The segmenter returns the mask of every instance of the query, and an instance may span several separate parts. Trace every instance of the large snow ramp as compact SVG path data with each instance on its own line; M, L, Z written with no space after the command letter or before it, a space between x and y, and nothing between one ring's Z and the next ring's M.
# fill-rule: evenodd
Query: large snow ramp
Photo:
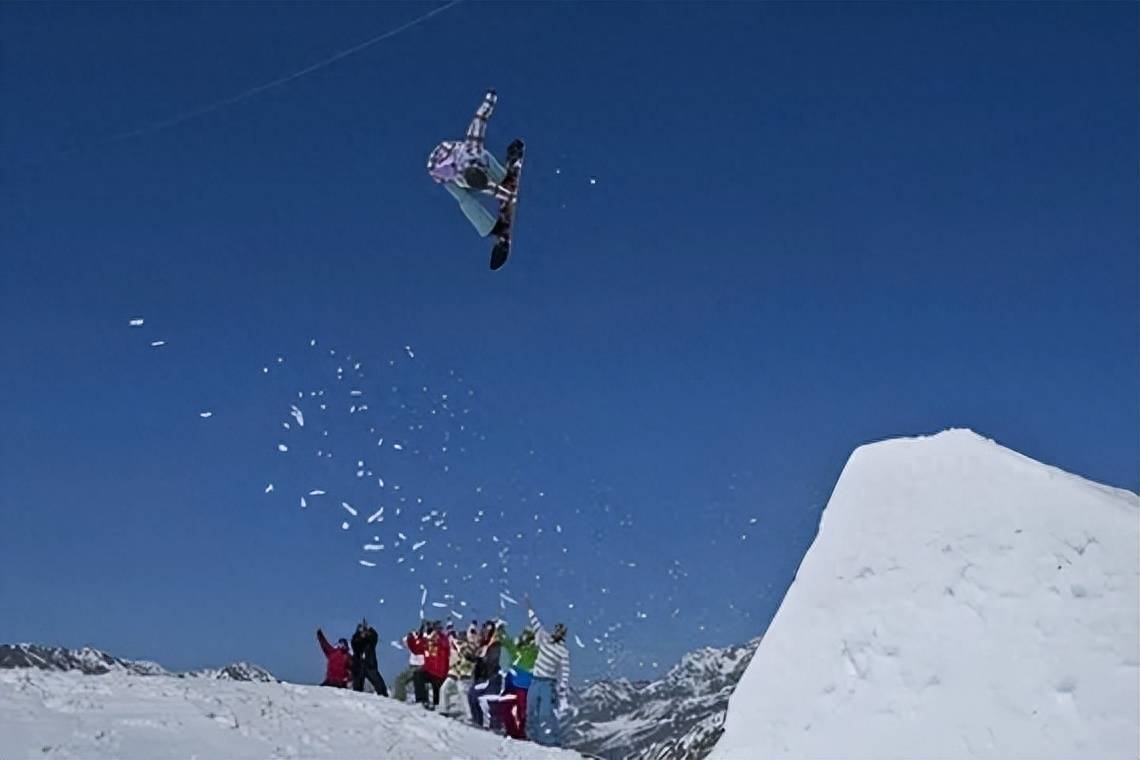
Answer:
M780 608L729 703L725 733L711 757L727 758L996 758L1129 758L1140 757L1140 499L1133 493L1101 486L1032 460L965 430L952 430L927 438L892 440L858 448L851 457L822 516L819 532Z

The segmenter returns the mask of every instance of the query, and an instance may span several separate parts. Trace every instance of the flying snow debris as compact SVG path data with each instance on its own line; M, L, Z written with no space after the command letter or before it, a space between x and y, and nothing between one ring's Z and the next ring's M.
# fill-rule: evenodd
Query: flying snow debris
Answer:
M307 503L305 497L302 496L300 499L300 506L301 508L305 508L307 507Z
M405 347L405 351L410 359L415 357L415 355L410 345L406 345Z
M350 505L346 502L342 502L342 507L347 511L353 516L357 516L357 510Z
M432 602L432 606L438 608L446 608L447 606L445 603L441 602Z
M391 446L396 450L403 450L403 446L399 443L395 443Z
M271 483L269 483L265 488L264 493L269 493L273 491L275 486Z
M138 327L143 326L145 319L139 317L129 319L129 327Z
M758 518L757 518L754 517L749 520L749 524L754 524L757 522Z
M341 526L342 530L348 530L350 526L348 522L346 520L344 523L343 521Z
M500 592L499 596L500 599L513 605L517 605L517 601L507 594Z
M373 523L383 515L384 508L382 507L367 518L367 523Z
M288 446L282 443L279 443L277 447L279 451L284 453L288 451Z
M365 560L361 559L363 560L359 560L359 564L366 567L375 567L376 565L375 563Z
M589 182L592 186L597 184L597 179L593 177L589 178Z
M211 411L204 411L199 413L199 416L204 419L207 419L213 416L213 412Z
M296 421L299 427L304 427L304 419L302 411L295 405L291 405L291 414Z
M427 596L427 592L426 588L422 588L422 592L420 605L423 606L426 602Z
M362 548L366 551L380 551L384 548L383 544L365 544Z
M451 609L450 614L453 616L458 619L462 619L463 615L459 612Z
M583 642L577 634L576 634L574 638L577 645L581 648L585 648L586 645Z
M310 496L314 496L325 495L326 492L324 490L314 489L316 490L311 490L309 493Z
M150 342L150 347L161 347L166 345L166 340L157 340Z
M418 542L417 542L412 545L412 551L417 551L427 543L427 540L423 540Z
M363 394L362 390L354 389L350 391L350 396L355 397L359 397L363 395Z
M310 347L315 347L317 343L316 339L311 339L309 343Z
M407 540L407 536L403 533L402 532L398 532L398 537L402 540Z
M561 533L562 531L562 527L560 524L556 524L555 528L557 533Z

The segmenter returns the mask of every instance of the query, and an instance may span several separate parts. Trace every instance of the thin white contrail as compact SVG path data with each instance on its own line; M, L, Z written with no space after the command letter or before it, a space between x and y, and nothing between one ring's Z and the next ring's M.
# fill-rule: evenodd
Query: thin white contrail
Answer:
M176 115L169 118L116 134L103 139L99 144L118 142L169 128L237 103L267 91L282 86L377 44L420 24L462 2L464 0L451 0L445 4L426 13L404 24L330 56L299 70L264 83L249 88L237 94Z

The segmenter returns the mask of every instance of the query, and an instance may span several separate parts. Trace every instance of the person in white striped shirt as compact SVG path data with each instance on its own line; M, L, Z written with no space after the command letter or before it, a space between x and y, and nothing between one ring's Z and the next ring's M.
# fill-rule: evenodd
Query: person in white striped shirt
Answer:
M538 744L549 746L561 746L561 733L558 714L564 713L568 705L570 654L566 642L567 630L564 624L558 622L550 633L544 628L534 610L530 598L526 595L525 602L531 627L534 631L538 652L533 671L533 677L527 697L527 733Z

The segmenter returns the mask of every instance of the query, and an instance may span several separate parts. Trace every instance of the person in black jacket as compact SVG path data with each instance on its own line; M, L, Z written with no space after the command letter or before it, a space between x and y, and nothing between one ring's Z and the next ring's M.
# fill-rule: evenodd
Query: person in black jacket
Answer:
M488 621L483 625L481 646L475 649L472 657L475 661L472 685L468 694L468 698L472 722L477 726L497 731L501 728L501 721L497 710L490 709L489 701L498 699L503 687L503 682L499 664L501 647L498 636L497 623L493 621Z
M376 650L379 637L375 629L373 629L364 618L358 626L351 640L352 650L352 663L353 689L359 692L364 690L364 680L368 679L376 693L382 696L388 696L387 687L379 671Z

